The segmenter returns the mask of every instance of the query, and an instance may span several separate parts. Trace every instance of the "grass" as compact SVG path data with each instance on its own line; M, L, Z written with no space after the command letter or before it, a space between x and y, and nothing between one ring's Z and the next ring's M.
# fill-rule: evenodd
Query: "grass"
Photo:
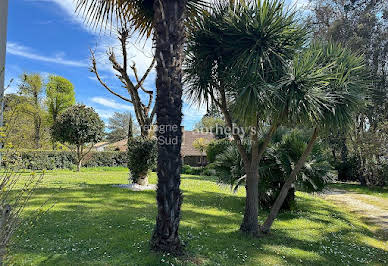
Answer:
M132 192L125 189L112 187L111 184L127 183L127 171L123 169L89 169L78 173L67 171L50 171L46 173L44 183L26 209L26 215L31 214L50 194L57 203L35 226L25 225L15 237L15 242L10 251L9 264L24 265L262 265L337 265L341 264L354 265L369 263L376 265L386 265L388 261L388 245L385 239L381 239L361 220L349 213L320 198L303 193L297 193L297 210L281 214L275 223L271 234L261 238L247 237L238 232L244 205L244 191L240 190L237 194L231 194L228 188L218 186L211 178L192 176L182 176L182 188L184 195L180 232L181 238L186 244L186 255L178 258L149 251L149 241L154 225L156 211L155 192ZM150 181L156 184L156 178L154 174ZM259 219L263 221L265 215L263 212Z

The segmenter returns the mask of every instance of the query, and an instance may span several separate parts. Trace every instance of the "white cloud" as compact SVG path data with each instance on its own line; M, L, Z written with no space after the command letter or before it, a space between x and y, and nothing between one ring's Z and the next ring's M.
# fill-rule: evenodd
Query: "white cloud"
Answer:
M80 61L69 60L64 58L64 54L63 53L55 55L56 56L49 56L41 55L37 53L30 48L19 44L15 42L7 42L7 53L14 55L23 57L34 60L52 63L70 66L79 67L88 67L87 63Z
M91 101L100 105L114 109L124 111L129 111L133 110L133 106L132 106L128 104L121 104L116 102L116 101L108 99L101 97L95 97L91 98Z
M109 110L101 109L95 108L95 110L99 115L102 119L106 120L110 118L114 115L114 112Z

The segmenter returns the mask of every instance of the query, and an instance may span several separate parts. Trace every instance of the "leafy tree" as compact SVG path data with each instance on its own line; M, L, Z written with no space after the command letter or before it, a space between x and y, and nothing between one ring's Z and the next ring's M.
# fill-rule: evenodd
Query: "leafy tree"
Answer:
M368 143L373 139L378 139L378 125L388 120L388 74L387 70L388 44L388 2L381 0L372 1L360 0L326 0L320 1L312 0L310 21L316 39L332 40L346 45L355 52L364 54L366 63L369 67L373 84L368 108L361 109L355 114L353 127L346 131L340 130L329 137L337 169L342 180L353 180L356 176L363 185L374 183L381 178L376 176L377 168L376 162L383 159L376 150L368 149L359 144Z
M188 58L186 64L186 79L189 84L187 91L188 96L194 101L201 103L214 104L222 111L226 124L230 129L234 129L234 123L238 122L238 129L248 129L247 134L251 142L251 151L245 149L241 136L233 130L232 134L242 160L247 175L246 182L246 204L244 218L240 228L244 232L255 235L258 233L258 186L259 182L258 167L265 151L276 129L287 116L288 112L283 102L274 103L272 99L278 99L281 95L272 92L273 84L279 81L286 63L304 43L306 36L306 31L296 18L294 13L285 11L283 1L251 1L253 2L238 1L227 3L216 4L212 11L206 14L198 21L190 33L187 50ZM271 125L263 140L259 141L259 131L265 123Z
M147 35L148 38L153 32L156 60L156 70L157 74L156 85L157 94L156 101L156 109L158 130L157 134L158 140L158 188L157 193L158 215L156 221L156 225L151 242L152 249L166 252L181 253L182 247L178 232L180 219L180 210L182 202L182 195L180 188L181 158L180 154L182 138L182 133L180 129L182 118L182 75L183 50L185 39L185 17L196 13L205 4L205 0L166 0L162 1L146 0L125 1L117 0L95 0L89 1L77 0L78 10L83 11L91 20L104 25L115 17L126 23L129 22L131 27L142 36Z
M48 108L48 112L50 117L49 119L52 124L54 124L59 114L71 106L75 105L75 96L74 87L72 83L68 80L60 76L50 75L46 84L46 103ZM55 143L53 143L53 149L55 149Z
M209 141L204 138L197 138L199 139L195 139L192 145L193 145L194 148L199 151L201 155L200 159L200 163L203 168L203 156L209 144Z
M78 161L77 168L80 171L84 157L89 153L95 143L101 140L103 136L104 124L93 108L82 105L75 105L65 110L57 119L53 127L53 135L56 140L64 143L68 143L76 146L77 157ZM91 144L89 148L85 146L90 143Z
M31 113L26 111L27 106L33 110L34 110L28 103L26 97L15 94L6 94L4 98L4 118L3 137L2 142L17 149L36 149L35 140L35 127L33 117ZM41 148L48 149L51 145L50 125L47 120L47 116L44 110L43 111L41 129L39 134L40 136L40 141L39 141Z
M329 131L333 128L346 128L351 124L354 113L360 109L366 102L367 91L370 86L368 78L368 71L365 67L363 56L359 56L348 49L336 44L331 43L325 44L313 43L310 48L304 50L295 56L293 60L286 69L285 75L281 84L281 89L287 91L286 103L289 108L289 121L298 124L310 125L314 128L313 132L303 152L296 163L285 182L266 220L261 228L262 233L268 233L292 185L296 180L297 176L306 165L306 161L313 150L314 144L318 139L319 135Z
M48 79L49 79L46 85L46 100L50 117L53 123L55 123L58 115L66 109L75 104L75 96L74 87L72 83L68 80L60 76L50 75Z
M222 139L226 137L225 128L225 122L223 118L206 115L202 117L201 121L200 121L194 125L194 130L201 131L210 132L214 134L217 139Z
M34 126L34 140L35 148L37 149L41 148L41 136L42 132L43 124L46 119L47 115L46 111L43 109L42 102L43 82L41 76L38 74L23 74L21 78L22 82L19 86L19 94L24 97L26 101L22 104L22 108L23 112L32 118Z
M121 113L117 112L115 112L112 117L109 118L108 125L108 129L111 131L107 133L107 140L110 142L116 142L122 140L126 138L132 138L133 136L138 134L139 132L138 128L134 125L132 117L132 114L128 112Z

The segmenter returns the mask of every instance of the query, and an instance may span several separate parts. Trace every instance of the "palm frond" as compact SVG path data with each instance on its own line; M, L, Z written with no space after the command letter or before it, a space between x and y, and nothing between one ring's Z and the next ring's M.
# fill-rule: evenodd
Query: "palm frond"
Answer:
M113 26L130 26L132 30L138 32L140 38L146 36L147 38L151 36L153 30L154 2L156 0L74 0L76 4L76 12L85 18L86 23L90 25L94 28L101 28L101 29ZM203 8L208 6L208 3L204 0L188 0L187 5L187 11L188 17L192 16L200 12Z
M283 66L305 42L307 29L295 18L295 13L286 9L283 2L278 0L271 1L267 0L241 1L221 1L215 4L211 10L205 13L194 23L190 29L186 51L187 57L185 68L185 80L187 84L186 93L192 100L198 102L210 100L209 94L217 95L218 87L228 92L230 99L234 104L235 115L243 122L249 124L253 114L271 108L271 97L277 97L269 84L280 77L283 72Z

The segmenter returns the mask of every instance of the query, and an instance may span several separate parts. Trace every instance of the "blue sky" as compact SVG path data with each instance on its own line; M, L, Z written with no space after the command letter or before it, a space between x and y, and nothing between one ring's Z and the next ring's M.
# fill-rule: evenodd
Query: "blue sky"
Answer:
M9 0L8 36L6 66L6 82L15 77L15 81L7 93L15 92L19 82L17 78L23 73L41 73L45 78L50 74L60 75L68 79L74 84L77 102L92 106L100 115L106 121L114 112L133 111L132 106L112 95L100 85L88 68L90 64L90 49L95 50L101 76L109 85L120 93L126 96L126 91L122 88L108 62L105 53L109 47L117 48L117 42L114 34L102 33L94 31L83 22L82 18L74 14L74 7L73 0ZM152 59L151 42L142 40L136 42L137 38L129 48L130 60L135 62L140 74L146 70ZM189 106L185 101L183 110L184 116L183 123L186 129L191 129L194 124L200 120L206 110ZM154 89L155 72L152 72L144 85L149 89ZM298 4L302 3L308 0L299 0Z

